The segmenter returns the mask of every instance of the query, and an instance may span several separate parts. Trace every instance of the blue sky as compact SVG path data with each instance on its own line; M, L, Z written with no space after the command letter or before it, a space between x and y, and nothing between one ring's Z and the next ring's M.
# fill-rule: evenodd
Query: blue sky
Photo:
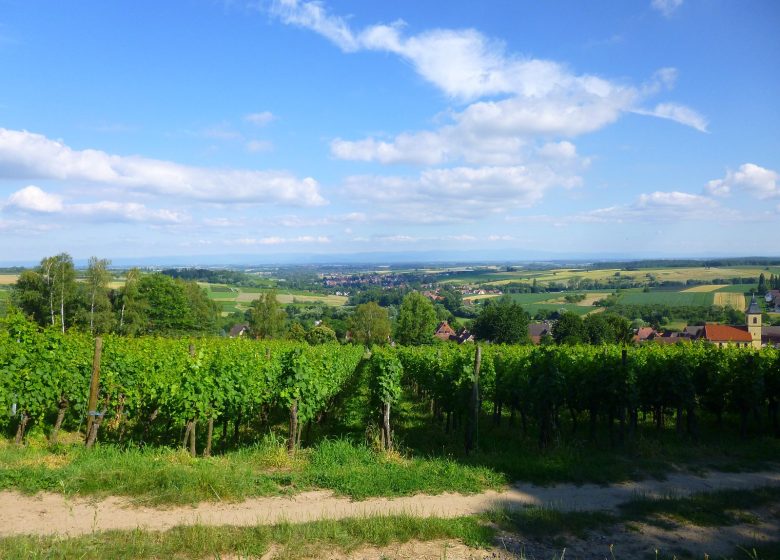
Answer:
M542 254L601 254L689 256L779 254L780 205L780 3L770 0L485 1L411 2L265 0L250 2L213 0L80 2L0 0L0 261L31 261L66 250L75 257L128 257L442 251L505 251L507 260Z

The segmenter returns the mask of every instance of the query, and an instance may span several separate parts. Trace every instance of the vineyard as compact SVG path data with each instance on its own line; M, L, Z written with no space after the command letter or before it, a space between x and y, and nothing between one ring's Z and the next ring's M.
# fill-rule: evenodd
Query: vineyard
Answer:
M216 440L221 446L236 439L243 424L268 422L269 417L290 419L286 433L290 452L300 445L302 430L322 420L338 396L355 390L359 370L367 371L372 412L368 421L380 428L383 447L393 447L393 417L402 399L412 400L427 410L429 420L449 433L464 433L467 451L478 446L479 421L518 422L520 430L535 434L541 447L550 446L562 429L592 433L605 429L616 444L632 437L641 421L658 427L673 426L678 434L697 438L703 416L720 426L732 425L743 437L753 433L779 433L780 361L777 350L722 349L704 345L628 347L610 346L551 347L447 345L422 347L376 348L370 354L361 346L331 344L315 346L292 342L231 339L185 339L104 337L98 341L86 335L42 331L16 314L6 319L0 331L0 403L3 427L18 444L35 424L55 443L62 427L86 432L88 446L99 440L186 447L193 454L211 455Z

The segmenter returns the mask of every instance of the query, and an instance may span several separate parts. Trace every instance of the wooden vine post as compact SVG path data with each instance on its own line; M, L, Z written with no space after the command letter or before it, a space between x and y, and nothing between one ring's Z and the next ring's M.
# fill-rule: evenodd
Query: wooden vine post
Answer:
M97 430L99 427L102 416L96 411L99 392L99 383L102 348L102 337L96 337L95 342L89 397L88 404L88 413L85 443L88 448L92 447L97 436Z
M197 456L196 449L196 419L193 418L187 421L184 440L185 449L188 445L190 454L193 458ZM189 354L191 358L195 358L196 352L194 344L189 344Z
M289 453L293 453L296 448L298 432L298 400L295 398L290 408L289 436L287 448Z
M479 377L481 365L481 347L477 344L476 352L473 381L472 389L469 406L469 413L468 422L466 428L466 433L465 450L467 455L477 447L478 443L478 423L480 403L479 396Z

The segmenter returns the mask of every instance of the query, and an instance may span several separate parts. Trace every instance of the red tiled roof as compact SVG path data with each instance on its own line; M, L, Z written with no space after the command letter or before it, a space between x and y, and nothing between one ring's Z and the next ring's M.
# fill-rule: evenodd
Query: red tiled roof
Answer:
M456 336L456 332L452 328L446 321L440 323L433 335L443 340L449 340L451 337Z
M703 338L709 341L718 342L752 342L752 338L749 332L745 329L726 325L714 324L705 324L704 329Z

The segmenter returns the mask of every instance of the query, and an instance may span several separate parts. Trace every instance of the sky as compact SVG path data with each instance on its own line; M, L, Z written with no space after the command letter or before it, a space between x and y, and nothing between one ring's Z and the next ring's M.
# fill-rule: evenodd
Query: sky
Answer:
M565 255L682 256L780 255L780 2L773 0L496 0L472 1L274 0L78 1L0 0L0 263L31 262L64 251L77 258L136 259L173 256L265 258L359 253L502 254L507 260Z

